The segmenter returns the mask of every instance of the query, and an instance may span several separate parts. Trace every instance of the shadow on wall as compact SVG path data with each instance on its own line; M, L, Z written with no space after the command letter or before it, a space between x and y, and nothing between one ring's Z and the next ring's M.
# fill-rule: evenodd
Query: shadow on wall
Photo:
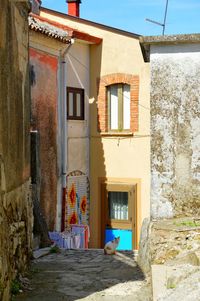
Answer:
M102 248L107 241L111 240L115 237L120 236L120 249L131 250L134 246L136 240L133 233L134 225L130 216L133 212L135 191L131 188L120 187L119 182L125 180L121 178L121 174L117 172L115 167L119 166L126 155L123 148L120 148L120 137L119 133L124 127L122 120L122 110L119 110L114 107L113 111L118 113L111 114L107 99L107 94L111 93L107 86L111 85L118 84L116 93L115 102L120 104L122 97L118 97L124 82L130 84L130 115L134 109L135 118L131 119L129 126L131 130L137 130L137 106L135 105L138 92L138 76L124 76L120 73L114 73L119 71L113 62L111 70L113 74L102 74L106 69L106 61L102 62L102 45L97 46L95 45L91 47L91 65L90 122L91 127L90 154L90 171L91 187L90 191L91 201L90 226L91 234L91 240L90 247L95 248ZM117 129L116 135L109 136L109 114L114 116L114 128ZM126 191L122 189L130 189L130 194ZM120 175L120 179L116 179L118 175ZM108 179L110 183L106 182Z
M90 129L90 189L90 230L91 234L90 245L91 248L98 248L102 247L103 243L101 218L102 214L101 201L101 189L100 178L106 178L105 160L102 139L99 132L98 107L98 103L97 103L99 91L99 80L101 76L102 52L102 44L98 45L92 45L90 51L91 62L90 69Z

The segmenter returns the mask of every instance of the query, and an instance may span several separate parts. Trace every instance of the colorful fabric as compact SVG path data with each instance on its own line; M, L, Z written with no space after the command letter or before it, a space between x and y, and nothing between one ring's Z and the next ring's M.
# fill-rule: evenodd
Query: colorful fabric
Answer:
M79 224L88 225L89 223L89 198L88 183L88 179L86 175L80 175L78 176L68 176L67 179L67 184L66 205L66 228L70 225L75 224Z

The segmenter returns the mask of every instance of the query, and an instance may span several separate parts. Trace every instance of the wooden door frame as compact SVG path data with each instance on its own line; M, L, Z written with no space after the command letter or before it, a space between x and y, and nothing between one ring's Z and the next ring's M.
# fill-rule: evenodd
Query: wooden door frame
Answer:
M138 249L139 243L139 239L138 234L140 215L140 192L141 180L139 179L116 178L99 178L99 182L100 202L100 210L101 222L100 220L101 226L101 247L104 247L105 232L106 218L105 211L106 211L105 207L106 203L105 199L106 185L112 185L118 187L122 185L131 188L129 187L134 187L134 194L135 192L134 200L134 204L132 210L133 210L132 214L134 221L132 225L132 230L134 231L135 235L133 235L133 239L132 243L133 249Z

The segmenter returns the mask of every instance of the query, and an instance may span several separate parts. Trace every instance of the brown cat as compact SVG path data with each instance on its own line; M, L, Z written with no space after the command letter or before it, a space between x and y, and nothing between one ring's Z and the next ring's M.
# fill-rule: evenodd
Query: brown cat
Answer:
M118 247L120 239L120 237L116 237L114 240L107 242L104 248L104 254L111 255L116 254L116 248Z

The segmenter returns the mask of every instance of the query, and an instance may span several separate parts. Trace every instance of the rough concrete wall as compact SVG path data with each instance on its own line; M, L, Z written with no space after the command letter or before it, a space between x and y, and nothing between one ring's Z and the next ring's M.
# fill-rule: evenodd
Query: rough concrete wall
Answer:
M151 172L152 176L151 213L153 218L161 218L165 217L199 215L200 209L200 117L200 45L174 45L170 46L153 46L151 49L151 132L152 139L151 144Z
M26 1L13 1L1 0L0 9L0 92L0 299L4 301L10 300L9 294L11 281L20 273L24 271L31 251L32 229L32 205L30 191L30 138L29 134L30 126L29 120L30 116L29 77L28 54L28 29L27 16L29 7Z
M41 189L40 198L40 203L49 229L52 230L55 228L57 199L57 178L58 174L57 159L57 99L58 91L57 82L58 58L41 51L35 50L31 48L30 51L31 77L31 82L32 84L31 89L32 111L32 126L33 130L38 130L40 143L39 147L40 161Z

